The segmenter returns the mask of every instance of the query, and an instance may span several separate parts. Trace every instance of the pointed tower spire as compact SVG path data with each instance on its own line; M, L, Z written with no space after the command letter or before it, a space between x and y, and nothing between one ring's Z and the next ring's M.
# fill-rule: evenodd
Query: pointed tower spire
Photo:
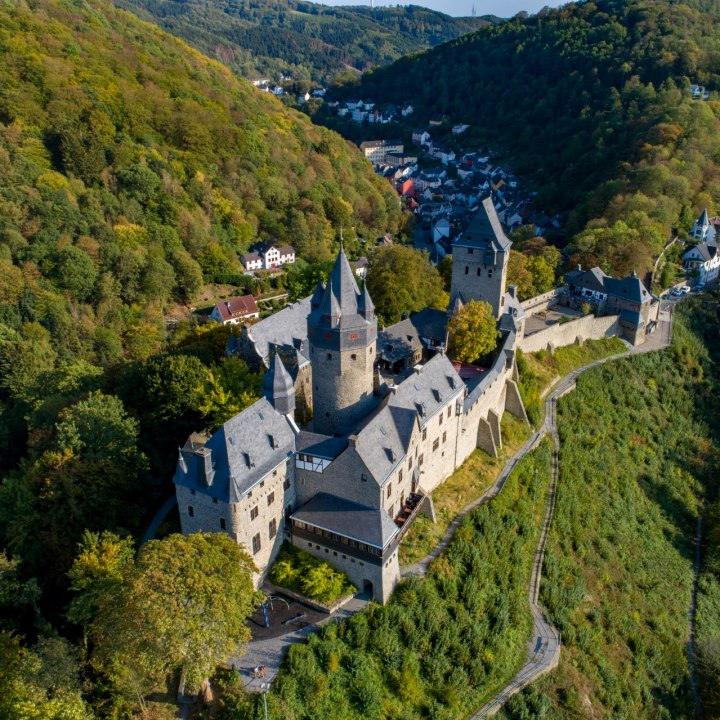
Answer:
M332 275L326 287L320 308L322 322L332 328L337 327L342 316L342 308L336 296L333 284L333 278Z
M371 320L375 318L374 309L374 305L373 303L366 285L365 284L359 302L359 314L367 320Z

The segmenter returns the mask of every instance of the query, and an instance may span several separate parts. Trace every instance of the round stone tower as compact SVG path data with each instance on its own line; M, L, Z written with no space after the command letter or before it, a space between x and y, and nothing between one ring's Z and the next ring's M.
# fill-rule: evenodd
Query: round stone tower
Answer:
M373 305L367 289L360 293L346 256L342 247L329 280L322 293L315 291L308 320L308 336L312 369L313 395L313 428L315 432L331 435L346 432L373 408L374 367L376 351L377 323Z

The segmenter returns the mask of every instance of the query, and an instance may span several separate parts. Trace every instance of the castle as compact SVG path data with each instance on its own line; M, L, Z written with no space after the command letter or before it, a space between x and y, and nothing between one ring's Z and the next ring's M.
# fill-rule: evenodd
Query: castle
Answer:
M559 304L569 304L585 290L583 277L573 277L577 284L520 304L513 287L505 290L510 246L489 198L454 246L451 298L449 313L428 309L379 333L372 300L366 288L361 292L342 248L327 284L318 286L314 295L247 329L227 349L267 368L262 398L218 429L211 437L193 433L180 451L174 479L183 532L227 532L254 558L259 585L285 539L343 570L356 586L384 604L400 578L398 546L419 513L433 515L431 493L479 447L494 456L502 445L501 419L505 411L527 421L517 382L516 350L531 345L553 346L625 332L621 323L635 323L631 340L641 342L650 319L650 295L636 288L637 279L616 280L610 291L613 297L626 295L635 315L617 299L609 316L584 316L570 322L526 333L526 320ZM485 300L493 307L501 335L491 368L465 382L445 354L447 318L470 300ZM312 422L300 427L295 415L308 419L312 411Z

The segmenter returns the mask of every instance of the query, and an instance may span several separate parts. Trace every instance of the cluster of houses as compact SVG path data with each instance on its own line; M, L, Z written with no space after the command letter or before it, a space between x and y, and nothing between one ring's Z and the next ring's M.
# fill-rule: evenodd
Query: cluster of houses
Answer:
M353 100L344 102L334 101L327 103L328 107L334 110L339 117L346 118L358 123L367 122L373 124L390 124L411 116L414 112L414 107L409 102L399 107L392 104L384 106L382 110L378 109L373 101Z
M256 246L254 250L241 256L241 261L246 272L253 272L257 270L268 270L278 268L290 264L294 264L296 259L295 249L291 246L281 246L266 242Z

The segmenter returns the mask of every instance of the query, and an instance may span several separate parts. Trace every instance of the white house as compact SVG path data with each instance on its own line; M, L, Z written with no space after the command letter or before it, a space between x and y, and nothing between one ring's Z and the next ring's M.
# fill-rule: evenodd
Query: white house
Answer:
M255 252L252 252L241 255L241 261L246 271L249 272L262 269L263 267L263 260L259 253Z
M402 108L401 113L403 117L407 117L413 114L414 112L414 108L410 103Z
M280 247L270 244L266 244L260 247L258 251L263 261L263 268L270 269L277 267L281 267L287 264L293 264L295 261L295 249L291 246Z
M720 257L717 250L717 241L713 234L712 239L706 241L698 244L691 248L683 255L684 265L686 269L699 271L699 283L707 283L717 279L720 272Z

